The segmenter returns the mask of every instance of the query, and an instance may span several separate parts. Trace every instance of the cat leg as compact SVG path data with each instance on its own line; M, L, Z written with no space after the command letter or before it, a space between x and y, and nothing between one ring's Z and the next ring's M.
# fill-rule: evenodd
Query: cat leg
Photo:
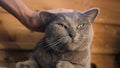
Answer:
M37 65L34 60L27 60L29 61L19 62L16 64L16 68L38 68Z
M59 61L57 65L56 64L56 68L75 68L74 65L67 61Z

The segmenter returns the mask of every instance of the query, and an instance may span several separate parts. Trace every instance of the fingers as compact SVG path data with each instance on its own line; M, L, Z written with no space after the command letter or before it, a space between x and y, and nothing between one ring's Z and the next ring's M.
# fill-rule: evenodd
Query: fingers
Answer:
M57 11L55 12L73 12L73 10L72 9L68 9L60 8L55 10Z
M59 8L59 9L47 10L45 10L52 13L56 13L69 12L74 12L72 11L74 10L70 9Z

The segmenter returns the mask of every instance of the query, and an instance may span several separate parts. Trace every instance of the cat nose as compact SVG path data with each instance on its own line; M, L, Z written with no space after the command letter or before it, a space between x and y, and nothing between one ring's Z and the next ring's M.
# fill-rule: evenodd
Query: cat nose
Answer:
M73 40L75 38L76 34L74 33L69 33L69 35Z

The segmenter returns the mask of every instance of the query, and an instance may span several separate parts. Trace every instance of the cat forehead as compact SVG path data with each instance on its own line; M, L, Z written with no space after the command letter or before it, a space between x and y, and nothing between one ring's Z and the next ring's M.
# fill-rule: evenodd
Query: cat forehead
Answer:
M67 13L60 13L58 16L68 19L66 18L77 18L84 17L84 14L83 14L79 12L69 12Z
M83 13L79 12L72 12L68 13L61 13L57 16L59 16L60 20L65 21L74 22L87 21L87 19L85 15Z

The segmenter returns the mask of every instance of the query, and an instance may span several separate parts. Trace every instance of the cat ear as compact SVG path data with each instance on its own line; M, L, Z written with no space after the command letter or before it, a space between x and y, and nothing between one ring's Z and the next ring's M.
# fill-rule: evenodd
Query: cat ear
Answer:
M40 19L42 22L42 23L46 24L50 24L48 23L56 18L56 14L45 11L42 11L39 13Z
M84 13L87 17L90 23L93 23L95 19L99 12L99 9L97 8L93 8L91 9L90 9L84 12Z

